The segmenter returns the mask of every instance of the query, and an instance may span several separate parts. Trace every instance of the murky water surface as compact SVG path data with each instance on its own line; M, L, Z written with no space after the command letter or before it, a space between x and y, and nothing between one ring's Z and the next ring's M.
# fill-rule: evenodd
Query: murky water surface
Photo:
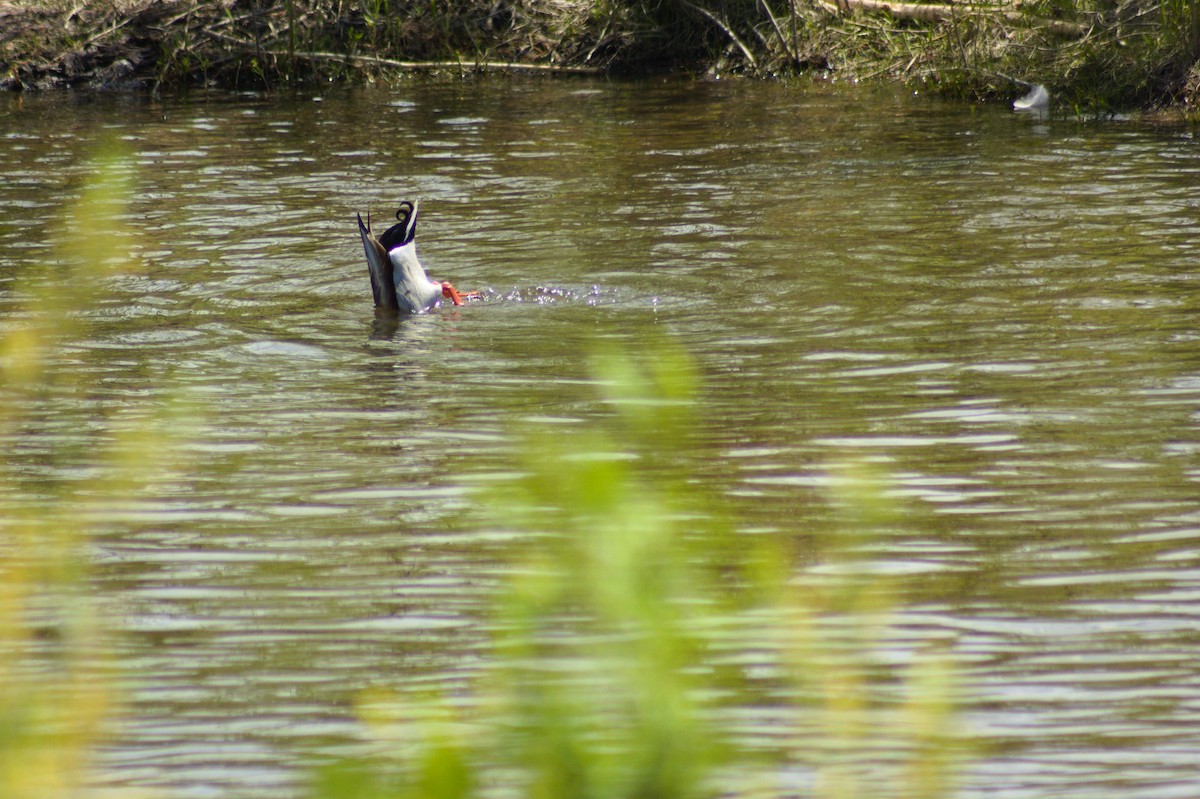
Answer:
M950 640L966 662L969 724L991 745L969 776L967 794L1010 797L1195 797L1200 786L1200 146L1186 130L1028 119L1001 107L969 108L888 92L751 83L423 82L294 98L229 96L158 102L109 97L0 97L0 320L19 306L18 281L52 268L56 241L90 234L73 225L71 206L96 143L117 137L139 165L133 214L147 271L120 278L83 339L59 356L95 383L84 396L41 411L40 432L3 444L18 472L50 476L87 466L87 453L52 459L80 433L174 381L205 409L185 447L195 473L163 487L154 501L98 518L95 589L123 631L121 654L135 679L126 723L105 755L99 785L154 788L169 797L289 796L311 755L352 749L361 734L349 705L358 690L382 683L404 691L456 684L476 669L485 640L478 617L503 565L507 538L474 497L513 468L515 434L523 425L577 427L606 411L590 386L587 356L599 338L634 348L669 335L693 353L704 373L699 485L728 500L747 535L790 535L830 519L822 487L828 464L870 457L894 475L896 500L912 517L875 545L885 569L919 576L897 648ZM354 211L386 219L400 198L421 197L420 252L432 274L489 299L389 325L374 320Z

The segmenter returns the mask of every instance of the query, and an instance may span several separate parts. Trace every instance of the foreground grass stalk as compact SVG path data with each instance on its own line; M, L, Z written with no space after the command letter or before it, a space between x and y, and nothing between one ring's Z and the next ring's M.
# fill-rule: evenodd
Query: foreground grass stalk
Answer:
M88 235L70 237L41 273L32 275L19 290L27 299L23 308L0 321L0 440L8 454L0 462L0 796L10 799L54 799L79 795L92 750L102 738L115 701L114 671L98 607L88 594L85 554L88 516L135 496L164 462L158 455L169 450L168 438L143 410L127 423L116 419L71 445L51 445L49 478L44 467L26 472L22 460L23 440L38 443L46 404L90 390L87 378L60 365L60 350L85 333L87 315L101 301L107 281L134 266L124 215L131 192L132 172L126 159L114 152L98 158L72 211L72 226ZM86 453L85 478L69 476L81 450Z
M639 360L610 352L597 359L593 375L611 415L592 429L565 436L529 433L519 481L483 504L498 511L490 523L525 531L508 580L486 622L496 630L491 663L469 693L450 700L380 690L364 696L360 711L379 741L379 758L331 767L319 775L312 794L323 799L410 797L429 799L499 795L547 799L679 799L795 796L794 783L808 781L815 799L936 799L953 795L964 750L953 717L953 666L946 652L911 652L912 667L901 671L877 659L903 597L903 587L872 569L870 544L878 530L899 520L899 509L883 496L885 481L857 465L831 470L832 501L845 509L846 525L814 553L796 556L787 536L749 537L738 533L718 500L695 488L686 441L697 432L696 376L688 358L668 345ZM757 731L772 733L770 745L753 740Z

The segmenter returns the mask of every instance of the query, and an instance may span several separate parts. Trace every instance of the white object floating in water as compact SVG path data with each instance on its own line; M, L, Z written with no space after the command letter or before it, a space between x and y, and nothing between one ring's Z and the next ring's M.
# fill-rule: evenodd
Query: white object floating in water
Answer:
M1014 101L1013 106L1014 110L1021 111L1043 111L1048 108L1050 101L1050 94L1043 85L1035 84L1029 92L1020 98Z

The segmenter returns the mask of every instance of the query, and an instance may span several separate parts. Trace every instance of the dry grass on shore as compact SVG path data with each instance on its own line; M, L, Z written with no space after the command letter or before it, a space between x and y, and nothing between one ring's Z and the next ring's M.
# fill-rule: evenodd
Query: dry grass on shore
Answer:
M74 0L46 3L20 0L0 6L0 85L10 89L33 89L69 85L98 87L273 86L316 79L355 80L393 72L419 70L507 70L638 74L663 68L770 76L826 70L861 79L882 78L921 83L930 89L965 97L1011 96L1023 91L1022 82L1045 83L1064 104L1080 113L1175 104L1195 116L1200 87L1200 0L988 0L976 3L905 3L888 0L639 0L230 0Z
M398 13L379 0L355 3L332 0L261 2L254 0L118 0L101 2L43 4L30 2L0 5L0 57L8 88L47 88L66 85L112 87L206 83L267 86L286 81L297 82L317 76L354 77L387 70L483 68L607 71L628 43L616 28L595 19L589 3L557 1L510 5L500 0L469 0L432 4L415 3Z

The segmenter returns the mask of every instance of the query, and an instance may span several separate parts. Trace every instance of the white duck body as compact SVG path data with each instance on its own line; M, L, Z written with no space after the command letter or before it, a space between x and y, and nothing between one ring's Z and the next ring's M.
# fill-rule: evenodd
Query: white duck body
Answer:
M432 308L439 304L443 296L443 288L441 284L430 280L417 257L415 241L391 249L387 254L393 266L393 279L397 304L400 310L416 313Z
M429 279L416 254L415 229L419 205L404 201L395 215L398 221L377 239L372 233L368 222L364 224L360 214L358 218L360 233L367 261L376 306L389 310L420 313L438 305L447 290L445 285Z

